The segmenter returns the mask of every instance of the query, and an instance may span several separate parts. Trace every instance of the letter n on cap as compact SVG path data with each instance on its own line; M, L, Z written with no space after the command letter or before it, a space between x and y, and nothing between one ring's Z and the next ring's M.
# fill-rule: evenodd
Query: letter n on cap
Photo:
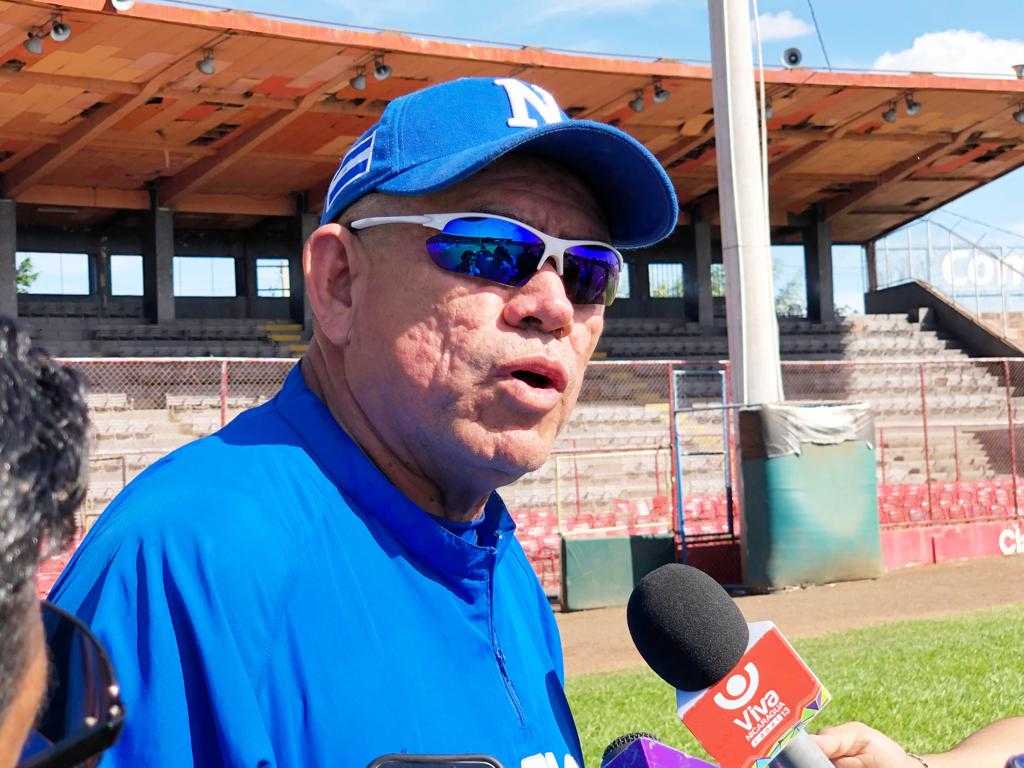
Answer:
M508 127L537 128L539 124L535 118L531 117L529 107L547 124L559 123L563 120L561 111L553 96L541 87L511 78L495 79L494 83L504 88L508 97L512 114L507 123Z

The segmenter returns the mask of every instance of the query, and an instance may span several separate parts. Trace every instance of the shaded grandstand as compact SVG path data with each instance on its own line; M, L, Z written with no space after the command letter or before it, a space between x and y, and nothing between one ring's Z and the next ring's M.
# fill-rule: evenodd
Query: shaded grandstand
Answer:
M614 123L644 143L664 165L676 185L683 211L675 234L654 249L626 253L626 276L615 304L576 412L548 465L504 491L520 523L520 538L550 590L558 583L557 549L562 536L675 531L734 540L740 515L729 481L732 454L723 361L727 356L723 301L712 279L721 264L710 69L668 60L621 59L354 30L230 11L212 11L140 2L123 14L89 0L50 3L23 0L5 5L0 73L0 313L21 316L36 339L86 372L98 430L87 524L129 479L167 450L216 429L235 413L272 395L313 329L299 260L301 244L316 224L327 183L346 147L375 122L390 99L457 76L521 77L549 89L572 116ZM1017 412L1024 379L1013 358L1022 352L1004 301L996 323L975 284L973 310L907 247L905 274L894 276L886 234L1024 164L1024 126L1012 119L1024 95L1024 80L775 69L767 73L769 177L772 243L803 246L806 317L780 320L786 391L794 399L867 401L876 413L881 521L893 528L1011 517L1019 513ZM868 316L836 317L832 244L864 246ZM32 54L23 45L27 31L44 24L57 9L74 32L68 40ZM30 274L48 258L81 274L78 282L45 292ZM354 88L353 76L378 56L388 62L391 76ZM913 120L886 121L882 112L912 94L922 109ZM179 278L197 265L219 275L206 290L185 289ZM217 63L212 73L196 66L209 52ZM629 108L639 91L647 103L642 112Z

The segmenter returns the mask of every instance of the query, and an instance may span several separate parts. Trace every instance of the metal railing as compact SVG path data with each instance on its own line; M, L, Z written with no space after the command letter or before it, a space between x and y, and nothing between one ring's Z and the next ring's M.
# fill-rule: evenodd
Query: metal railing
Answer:
M1003 336L1010 335L1010 314L1024 311L1024 245L983 245L930 218L923 218L890 234L876 242L876 267L879 288L895 286L914 280L925 282L945 295L969 315L1001 332Z
M734 536L742 514L733 486L738 471L734 404L728 394L727 363L668 361L596 361L590 364L574 414L563 430L546 465L500 491L519 525L519 537L550 592L558 590L560 537L686 532L687 538ZM784 387L790 401L867 401L875 413L880 513L882 525L931 524L1020 516L1024 508L1024 478L1020 478L1019 457L1024 441L1020 408L1024 400L1024 359L938 359L923 361L889 360L783 362ZM295 361L256 359L90 359L67 361L82 372L88 384L96 435L92 464L93 491L104 494L85 505L83 524L94 520L113 493L165 452L217 429L236 414L275 395Z

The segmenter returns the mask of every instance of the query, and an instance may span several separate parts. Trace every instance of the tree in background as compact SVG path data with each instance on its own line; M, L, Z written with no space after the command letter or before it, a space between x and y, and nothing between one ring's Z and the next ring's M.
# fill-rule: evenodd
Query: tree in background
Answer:
M773 282L776 287L775 302L776 314L782 317L806 317L806 290L803 275L799 273L793 275L779 288L785 273L780 263L774 263L773 268ZM683 281L679 279L653 286L650 295L655 298L679 297L683 296ZM725 296L725 271L723 265L715 263L711 269L711 287L713 296ZM847 306L837 307L837 315L845 316L853 313L853 309Z
M714 262L711 266L710 276L712 297L724 297L726 288L724 264Z
M782 317L799 317L806 316L806 295L804 282L799 274L792 276L788 282L780 289L776 290L775 302L776 314ZM779 278L779 269L775 266L774 277Z
M16 288L18 293L26 293L31 286L39 276L39 273L33 269L33 265L30 258L25 258L17 265L16 280Z
M806 293L802 275L795 274L780 288L778 287L782 281L783 275L782 265L776 262L773 266L773 283L776 287L775 300L775 307L777 315L784 317L806 316ZM725 271L723 265L713 263L711 273L712 296L725 296Z
M683 296L683 285L682 280L676 280L670 283L663 283L651 289L651 296L654 298L677 298Z

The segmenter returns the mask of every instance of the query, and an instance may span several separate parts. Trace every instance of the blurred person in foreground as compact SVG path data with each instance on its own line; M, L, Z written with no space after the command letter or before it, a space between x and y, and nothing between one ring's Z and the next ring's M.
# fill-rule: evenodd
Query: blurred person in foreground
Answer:
M272 400L154 464L117 496L92 529L52 592L52 599L90 622L114 656L131 719L107 766L364 766L382 753L487 753L511 768L575 768L583 763L578 737L564 693L561 643L548 601L514 535L515 524L495 490L542 466L573 408L623 266L617 248L650 246L673 231L679 213L672 184L651 152L616 127L569 118L543 88L512 78L471 78L437 85L396 99L346 153L330 185L320 226L307 240L303 255L306 290L317 322L309 351Z
M816 736L819 745L837 768L1019 768L1024 762L1013 764L1013 760L1017 755L1024 756L1024 717L1015 717L999 721L973 734L948 752L919 756L907 752L897 743L882 733L863 724L854 722L824 729ZM1019 663L1019 657L1015 654L1015 661Z
M74 372L49 359L10 319L0 317L0 768L28 763L39 768L86 764L116 737L121 715L110 665L86 627L36 597L36 575L40 561L67 548L76 527L75 512L85 496L88 420L82 386Z

